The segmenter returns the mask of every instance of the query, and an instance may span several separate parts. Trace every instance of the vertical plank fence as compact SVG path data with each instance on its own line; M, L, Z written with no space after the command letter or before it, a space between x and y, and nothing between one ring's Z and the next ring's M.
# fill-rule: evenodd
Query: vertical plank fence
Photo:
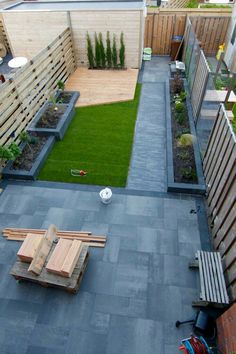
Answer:
M15 73L13 77L0 86L0 145L10 142L13 139L18 142L18 136L29 124L38 110L42 105L55 91L58 80L65 81L75 69L75 60L72 43L71 30L67 28L64 32L55 39L52 43L29 62L21 69Z
M236 138L223 105L221 105L209 140L207 149L204 157L203 166L208 192L207 200L210 220L211 220L213 242L215 249L221 253L224 265L224 271L229 293L232 300L236 301Z
M2 15L0 12L0 43L3 43L6 48L9 53L10 51L10 47L6 32L5 31Z
M145 23L144 47L151 47L154 55L170 55L172 37L176 35L183 36L185 32L185 27L188 16L190 14L192 23L198 39L201 43L202 50L208 55L215 55L218 49L219 45L225 41L230 18L230 13L221 14L221 13L214 15L199 9L200 13L196 13L196 15L187 9L167 9L163 8L156 12L148 12Z

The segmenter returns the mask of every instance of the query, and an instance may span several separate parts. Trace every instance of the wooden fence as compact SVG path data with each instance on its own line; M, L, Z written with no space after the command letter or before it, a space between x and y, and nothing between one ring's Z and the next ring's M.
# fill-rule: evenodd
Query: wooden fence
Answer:
M145 24L144 47L151 47L154 55L170 55L172 37L175 35L183 36L185 32L186 20L188 16L192 16L191 19L197 35L198 39L201 43L202 48L206 54L215 55L219 45L225 41L226 35L231 13L230 11L222 12L211 12L200 10L193 12L191 8L189 12L187 9L164 9L166 8L153 12L148 12Z
M0 12L0 43L3 43L6 48L9 53L10 51L10 47L6 32L5 31L2 15Z
M230 122L222 104L215 122L208 144L203 163L204 172L208 189L208 194L207 199L210 221L211 219L213 243L216 250L220 251L223 260L225 276L229 292L232 300L236 300L236 138L231 126Z
M71 31L68 28L60 35L46 48L42 51L13 76L14 77L0 86L0 138L0 145L7 143L13 139L17 141L20 132L24 130L33 118L37 111L56 89L58 80L65 81L75 69L75 61L72 43Z

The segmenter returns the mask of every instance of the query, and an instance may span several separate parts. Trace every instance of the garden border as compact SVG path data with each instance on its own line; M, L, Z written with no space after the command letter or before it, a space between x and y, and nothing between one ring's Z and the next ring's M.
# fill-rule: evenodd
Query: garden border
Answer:
M206 193L206 189L203 171L201 158L199 150L198 142L196 139L193 143L194 154L197 174L198 180L198 184L188 183L178 183L174 181L174 171L173 158L172 135L171 113L170 104L170 90L169 79L165 82L166 94L166 122L167 156L167 191L170 192L186 193L195 194L200 194L204 195ZM196 132L193 118L193 114L191 104L187 87L186 79L183 79L185 89L188 93L186 100L187 107L189 120L191 134L196 136Z
M41 168L48 156L51 151L53 146L55 142L55 137L53 136L49 136L47 140L40 153L34 162L32 167L31 167L30 171L22 170L11 170L11 167L14 161L9 161L3 170L2 173L3 178L8 179L18 179L35 180L38 175ZM24 144L20 144L20 148L23 150L26 145L26 143L22 143Z
M45 103L37 113L33 119L33 120L30 125L27 129L28 132L32 132L42 136L55 136L57 140L62 140L69 125L75 113L75 109L73 101L68 104L63 104L59 103L58 106L67 105L67 107L64 113L60 119L56 128L37 128L36 125L41 118L42 115L46 110L50 104L49 102L45 102Z

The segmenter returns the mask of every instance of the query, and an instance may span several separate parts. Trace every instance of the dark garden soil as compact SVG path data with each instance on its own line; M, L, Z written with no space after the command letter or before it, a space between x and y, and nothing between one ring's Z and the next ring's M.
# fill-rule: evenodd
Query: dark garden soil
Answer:
M73 95L73 93L67 92L60 92L60 93L57 98L57 101L64 104L68 104L70 101Z
M21 170L30 171L36 159L40 153L47 140L47 137L42 137L38 136L37 139L34 144L27 144L24 148L22 152L13 163L11 169L12 170Z
M175 182L180 183L198 183L195 161L194 152L193 146L181 147L178 146L178 140L182 134L190 134L190 128L187 108L186 101L183 101L185 107L184 112L186 118L180 123L178 120L178 116L175 107L175 101L174 97L175 95L175 88L173 80L170 80L171 109L172 129L173 158L174 170L174 178ZM182 91L184 91L184 86L182 81Z
M38 122L37 121L36 127L38 128L42 128L55 129L57 126L59 121L65 112L67 108L66 106L62 106L58 105L54 106L55 105L49 105L46 110L43 114Z

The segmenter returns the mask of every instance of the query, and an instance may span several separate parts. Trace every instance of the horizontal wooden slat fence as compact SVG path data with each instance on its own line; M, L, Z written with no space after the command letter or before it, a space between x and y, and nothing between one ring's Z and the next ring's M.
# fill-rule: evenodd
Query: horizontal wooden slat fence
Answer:
M224 265L224 271L229 293L232 300L236 301L236 138L223 105L221 105L209 140L203 163L204 172L208 189L207 199L210 221L211 219L213 243L216 250L220 251Z
M6 32L5 31L2 15L0 12L0 43L3 43L5 46L8 52L10 52L10 47Z
M184 11L179 9L161 9L157 12L148 12L145 24L144 47L151 47L154 55L170 55L172 37L176 35L183 36L185 32L186 19L188 18L189 13ZM215 55L218 49L219 45L225 41L230 18L230 13L225 13L217 15L208 15L207 11L204 17L201 13L190 17L193 24L193 27L196 31L197 36L205 53L211 55ZM192 12L190 12L191 16Z
M7 143L13 139L17 141L19 135L29 124L38 110L42 105L55 91L58 80L65 81L75 70L75 61L71 33L68 27L46 48L37 55L10 79L0 86L0 145Z

